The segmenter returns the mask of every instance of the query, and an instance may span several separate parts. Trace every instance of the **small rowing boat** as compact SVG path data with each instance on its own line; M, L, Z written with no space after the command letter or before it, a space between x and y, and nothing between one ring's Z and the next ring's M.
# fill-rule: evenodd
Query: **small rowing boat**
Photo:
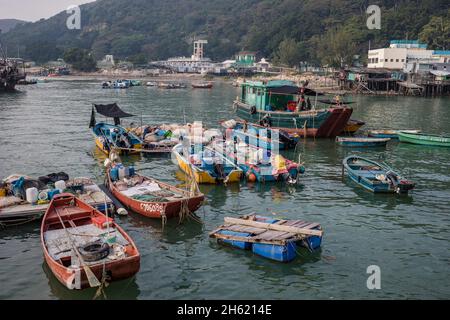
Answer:
M346 147L355 147L359 148L364 147L385 147L386 145L390 140L389 138L381 139L381 138L359 137L338 137L337 136L336 141L339 145Z
M377 138L387 138L391 139L396 140L400 139L398 134L399 130L372 130L368 132L368 136L370 137ZM403 132L414 133L419 133L422 131L418 130L403 130Z
M209 89L213 88L213 84L210 82L201 82L197 83L192 83L192 88L197 89Z
M107 173L108 186L113 195L125 206L137 213L149 218L171 218L177 216L181 217L187 213L192 213L199 209L202 204L205 196L197 190L192 191L184 190L160 181L134 173L134 170L128 170L120 164L116 164L114 167L108 168ZM120 174L123 170L124 174Z
M45 260L53 274L63 285L72 290L100 286L103 281L116 281L134 276L140 270L140 254L132 239L111 219L85 203L71 194L60 194L53 199L43 219L41 227L41 241Z
M414 133L407 131L398 131L398 135L401 142L405 142L413 144L444 147L450 147L450 136L448 136L420 133Z
M239 182L243 174L242 170L231 161L221 154L208 147L201 145L191 145L186 147L182 144L179 144L173 148L172 155L173 162L179 166L179 167L186 175L195 177L195 182L203 184L209 184L224 183Z
M406 194L415 187L414 183L405 179L387 166L383 165L371 160L356 156L349 156L343 160L343 174L346 169L349 178L366 189L375 193L399 193Z

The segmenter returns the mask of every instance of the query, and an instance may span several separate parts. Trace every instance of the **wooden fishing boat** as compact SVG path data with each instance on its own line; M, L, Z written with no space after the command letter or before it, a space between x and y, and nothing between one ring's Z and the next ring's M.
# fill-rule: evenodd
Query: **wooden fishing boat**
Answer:
M279 154L274 154L266 149L260 148L242 142L215 140L210 144L213 149L237 165L244 173L246 178L250 181L255 180L259 182L271 182L280 181L290 183L298 183L301 174L305 172L304 166L285 158Z
M43 219L41 227L41 241L45 260L54 275L63 285L72 290L100 286L105 279L109 282L128 278L133 276L140 270L140 254L132 239L110 218L104 215L71 194L61 194L53 199Z
M216 229L208 234L212 238L216 238L219 243L227 244L240 249L251 250L256 254L269 259L281 262L290 262L296 258L298 251L297 247L305 247L312 251L320 248L322 242L323 232L320 224L307 222L300 220L286 220L259 216L253 214L238 218L224 217L225 224Z
M366 189L375 193L399 193L406 194L415 187L414 183L405 179L387 166L383 165L371 160L356 156L349 156L343 160L343 174L346 169L349 178Z
M202 82L198 83L192 83L192 88L199 89L209 89L213 88L213 83L209 82Z
M291 134L297 134L302 136L315 137L335 137L343 132L354 110L342 105L334 105L319 109L303 110L299 111L297 107L299 100L304 100L307 95L315 96L320 94L308 88L300 88L290 81L280 80L266 82L248 81L241 84L241 92L237 100L233 104L237 117L249 123L261 125L275 129L283 130Z
M339 145L346 147L354 147L358 148L367 147L385 147L386 145L390 140L389 138L383 138L385 139L380 138L358 137L338 137L337 136L336 141Z
M405 142L413 144L444 147L450 147L450 136L436 135L432 134L418 133L414 133L406 131L398 131L398 135L401 142Z
M149 218L170 218L178 216L182 217L185 213L193 213L200 208L204 200L204 195L197 190L193 192L175 187L152 178L133 173L121 179L116 172L114 173L115 168L108 168L107 175L108 186L113 195L125 206L133 211Z
M179 144L173 148L172 155L173 162L178 165L183 172L189 176L195 177L195 182L203 184L230 183L235 182L239 182L243 173L241 169L221 154L208 147L200 145L191 145L185 148L183 144Z
M387 138L395 140L397 140L399 139L399 135L398 134L399 130L371 130L368 132L368 136L370 137L377 138ZM401 130L401 131L409 133L419 133L422 131L418 130Z
M103 152L108 155L113 148L120 154L129 154L148 153L155 154L170 153L174 144L169 141L154 141L148 142L144 141L128 129L124 128L120 126L121 118L132 117L134 116L120 109L118 105L114 103L115 104L100 105L94 104L92 108L91 118L89 127L91 128L95 136L95 141L98 148ZM95 117L95 110L100 114L114 119L114 125L102 122L97 123Z
M95 125L92 130L96 138L95 139L96 146L103 152L108 155L110 151L114 148L118 150L121 155L125 151L120 149L129 149L128 154L140 153L143 148L143 141L133 134L129 132L123 127L105 123L101 122Z
M221 126L226 129L226 140L231 139L238 138L248 144L270 150L274 149L278 150L282 150L294 148L297 143L293 137L283 130L278 130L234 120L220 121Z
M353 135L351 134L355 134L361 127L365 125L365 122L357 120L350 119L346 126L345 127L343 133Z

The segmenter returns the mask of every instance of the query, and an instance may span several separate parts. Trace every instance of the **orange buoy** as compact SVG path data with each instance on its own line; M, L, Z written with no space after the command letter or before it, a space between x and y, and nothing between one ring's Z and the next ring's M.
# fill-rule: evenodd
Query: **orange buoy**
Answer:
M257 179L255 174L254 173L250 173L248 176L248 181L251 182L256 182Z

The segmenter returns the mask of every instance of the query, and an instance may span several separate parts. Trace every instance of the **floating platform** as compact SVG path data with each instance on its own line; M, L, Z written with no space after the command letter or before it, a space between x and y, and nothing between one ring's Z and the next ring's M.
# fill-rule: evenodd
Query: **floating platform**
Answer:
M316 223L307 222L300 220L286 220L276 219L254 215L247 215L240 218L236 218L224 217L225 224L210 233L210 237L218 239L219 243L227 244L240 249L251 250L256 254L269 259L281 262L289 262L295 259L297 252L297 247L306 247L312 251L319 248L322 242L323 232L320 224Z
M3 208L0 208L0 224L8 225L22 223L41 219L45 213L49 205L50 204L37 205L33 205L25 201L15 205ZM105 198L108 209L108 213L111 215L115 211L115 207L111 198L106 195L98 186L89 179L85 178L77 178L70 181L75 181L80 179L84 180L83 184L85 188L85 192L77 195L78 198L89 205L102 212L105 212Z

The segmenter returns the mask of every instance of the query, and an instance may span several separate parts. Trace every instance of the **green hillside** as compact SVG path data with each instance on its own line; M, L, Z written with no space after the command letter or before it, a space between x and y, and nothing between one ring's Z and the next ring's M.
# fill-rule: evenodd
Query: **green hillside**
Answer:
M64 12L47 20L21 25L0 37L11 49L20 46L20 52L26 52L26 57L41 62L61 57L65 50L76 47L89 50L98 58L106 54L113 54L117 57L138 62L191 54L191 43L194 38L207 38L206 54L214 60L228 59L242 49L256 51L260 55L291 65L301 61L319 62L325 64L336 64L348 62L354 54L366 52L370 41L373 47L384 47L390 39L421 39L440 49L450 49L450 2L445 0L404 1L386 0L380 1L354 0L198 0L100 0L82 6L82 30L68 30L65 26L68 15ZM369 30L366 26L366 8L371 4L378 4L382 9L382 30Z

